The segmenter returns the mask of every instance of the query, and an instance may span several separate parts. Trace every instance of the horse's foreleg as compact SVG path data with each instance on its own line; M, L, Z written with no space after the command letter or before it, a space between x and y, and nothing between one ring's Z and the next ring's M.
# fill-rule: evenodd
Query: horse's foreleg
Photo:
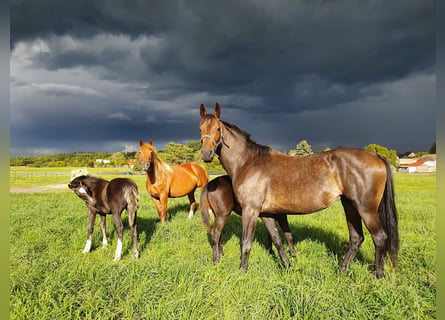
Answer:
M83 253L86 253L90 251L91 250L92 240L92 235L94 228L96 213L94 209L92 208L88 208L88 213L89 223L88 227L87 240L84 248Z
M296 252L294 246L293 239L288 222L287 215L282 214L284 215L278 215L275 217L284 233L284 235L286 239L289 246L289 249L292 257L296 258Z
M105 214L101 214L101 221L100 226L103 238L103 247L106 247L108 243L107 241L106 232L106 216Z
M162 208L161 207L161 203L160 199L152 197L152 200L155 205L159 218L161 219Z
M161 195L160 200L160 219L161 223L165 223L166 222L167 214L167 210L168 196L166 193L165 195Z
M118 235L118 240L115 255L114 261L117 261L121 259L122 250L123 234L123 225L121 217L121 213L117 212L113 212L113 217L116 228Z
M262 217L262 219L263 223L268 231L270 238L277 249L278 250L281 262L287 268L290 264L287 256L284 250L280 236L278 230L276 226L275 219L270 217Z
M251 208L243 208L242 217L242 225L243 229L242 240L242 246L241 267L239 268L246 270L248 267L249 258L255 232L257 220L259 215L259 211Z
M193 217L196 207L196 202L194 194L194 189L188 196L190 204L190 208L188 218L189 219Z

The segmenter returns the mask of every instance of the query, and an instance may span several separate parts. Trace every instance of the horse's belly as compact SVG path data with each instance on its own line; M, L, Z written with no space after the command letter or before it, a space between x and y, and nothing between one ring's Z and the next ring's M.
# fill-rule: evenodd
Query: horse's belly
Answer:
M324 192L307 192L301 193L297 191L279 195L275 194L267 194L265 198L261 212L276 213L288 213L301 214L317 212L328 207L340 199L340 193Z
M176 180L178 181L173 181L169 192L169 197L173 198L180 197L187 195L195 190L196 186L196 181L189 181L191 180L186 181Z

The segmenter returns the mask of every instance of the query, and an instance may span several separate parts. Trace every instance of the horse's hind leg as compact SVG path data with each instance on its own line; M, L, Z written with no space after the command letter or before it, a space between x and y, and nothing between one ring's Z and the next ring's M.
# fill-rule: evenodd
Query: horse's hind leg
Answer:
M278 230L276 226L275 219L270 217L261 217L262 221L269 233L270 237L270 238L277 249L278 250L281 262L286 268L290 265L289 260L285 252Z
M114 261L117 261L121 259L122 248L123 234L123 225L121 217L121 213L117 212L113 212L113 217L116 228L118 235L118 241L116 249Z
M137 209L133 208L129 208L127 209L129 216L129 222L131 230L133 241L133 248L134 256L135 258L139 258L138 244L137 223L136 224L137 217Z
M361 211L361 215L366 226L372 237L374 243L375 249L375 259L374 266L377 279L384 277L384 271L383 273L384 265L384 257L387 251L386 247L386 243L387 235L384 230L380 223L379 214L378 216L377 207L372 210L366 210Z
M196 202L194 194L194 189L188 196L190 203L190 208L189 212L188 219L191 219L193 217L196 207Z
M213 227L210 234L211 234L213 257L213 259L214 263L218 263L220 259L220 256L223 255L223 250L221 242L221 234L227 220L230 215L231 210L221 212L221 210L214 210L215 218L214 226Z
M294 246L292 234L290 230L288 222L287 215L278 215L277 214L276 219L278 222L284 233L284 235L288 243L290 252L292 257L296 258L296 252Z
M100 226L103 238L103 247L105 248L107 245L108 244L106 234L106 216L105 214L101 214L101 221Z
M342 197L341 200L346 216L349 232L349 248L343 261L340 265L340 269L343 271L347 269L350 265L352 261L355 257L358 251L360 246L364 240L361 218L357 210L349 199Z

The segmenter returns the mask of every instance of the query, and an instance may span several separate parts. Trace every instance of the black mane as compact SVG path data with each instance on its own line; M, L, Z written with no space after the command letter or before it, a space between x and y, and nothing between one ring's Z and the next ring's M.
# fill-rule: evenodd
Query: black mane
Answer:
M237 125L230 123L221 120L221 121L229 130L234 131L240 135L245 139L248 150L256 154L257 155L265 155L269 154L272 150L272 148L268 146L260 144L256 142L251 139L250 134L238 127Z

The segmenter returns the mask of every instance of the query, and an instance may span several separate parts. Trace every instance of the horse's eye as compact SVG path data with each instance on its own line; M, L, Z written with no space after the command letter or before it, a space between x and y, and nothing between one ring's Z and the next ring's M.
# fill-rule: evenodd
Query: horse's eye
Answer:
M220 132L221 130L221 128L217 128L217 132Z

